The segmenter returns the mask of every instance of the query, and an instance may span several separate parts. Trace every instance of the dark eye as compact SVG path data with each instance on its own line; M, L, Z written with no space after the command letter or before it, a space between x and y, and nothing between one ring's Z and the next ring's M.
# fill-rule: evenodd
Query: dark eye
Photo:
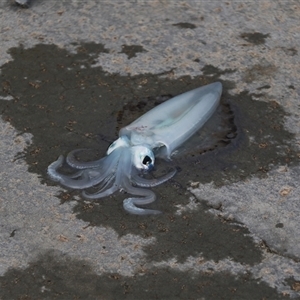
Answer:
M145 156L142 162L144 165L148 165L152 163L152 161L150 157L149 156Z

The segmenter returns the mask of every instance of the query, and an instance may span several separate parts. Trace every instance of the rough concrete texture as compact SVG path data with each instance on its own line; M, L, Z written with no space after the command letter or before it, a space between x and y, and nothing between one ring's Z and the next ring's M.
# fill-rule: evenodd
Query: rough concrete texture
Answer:
M3 0L0 4L1 121L0 202L0 299L150 299L277 299L300 298L300 233L299 175L300 139L299 76L300 5L298 1L100 1L30 1L28 9ZM137 117L141 112L128 108L127 103L138 108L137 99L169 94L174 95L214 80L220 80L224 86L224 101L232 106L234 133L224 146L198 154L200 164L173 158L181 170L172 182L155 189L160 200L157 204L165 213L158 217L131 217L122 210L122 196L114 196L102 201L86 201L77 193L65 190L47 179L45 169L59 155L80 147L97 148L96 134L115 137L117 127ZM108 144L102 141L99 152L103 155ZM121 110L123 120L120 124L117 114ZM49 108L46 115L40 112L45 107ZM254 160L247 164L250 156Z

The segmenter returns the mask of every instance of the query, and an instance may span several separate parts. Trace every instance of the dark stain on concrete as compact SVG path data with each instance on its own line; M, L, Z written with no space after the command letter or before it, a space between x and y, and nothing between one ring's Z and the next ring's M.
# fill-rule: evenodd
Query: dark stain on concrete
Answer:
M26 269L10 269L0 279L0 296L2 300L21 299L86 299L103 299L107 300L122 299L128 300L133 299L175 299L233 299L256 300L260 299L271 300L289 299L289 297L278 294L275 289L269 287L264 283L252 278L250 274L242 274L237 277L225 272L216 272L212 269L200 273L179 271L166 268L144 268L132 277L126 277L116 273L98 275L93 271L93 267L86 261L72 258L63 253L50 251L32 261Z
M271 86L267 84L268 85L264 85L256 89L259 90L267 89L271 88Z
M225 91L235 88L236 86L234 82L227 80L220 80L220 76L229 73L233 73L236 71L232 69L225 69L223 70L219 68L212 65L205 65L201 70L203 73L203 77L207 80L212 81L210 82L221 81L223 85L223 96ZM223 100L226 98L222 97L221 96L221 100Z
M296 292L300 292L300 282L299 280L295 280L295 278L293 277L289 277L291 278L286 279L287 284L291 287L291 289L295 291Z
M173 24L171 25L184 29L195 29L196 27L194 24L186 22L178 22L180 23Z
M237 70L229 69L221 70L221 69L212 65L206 65L201 69L204 75L216 75L218 76L223 75L229 73L233 73Z
M281 47L281 48L286 55L290 56L294 56L298 54L298 50L293 47L289 48L285 47Z
M128 59L130 59L137 56L136 55L137 53L148 52L142 47L144 46L136 45L122 45L122 51L119 53L123 53L127 55Z
M125 215L120 201L125 197L114 196L110 199L106 199L87 204L80 201L74 210L82 220L89 222L91 226L106 224L113 227L120 235L133 234L139 235L144 238L156 237L156 243L144 248L148 261L160 261L170 259L176 257L177 261L182 263L190 256L196 256L200 253L203 258L218 261L230 257L235 261L252 265L259 262L262 259L260 246L255 245L252 240L248 235L248 230L243 227L213 216L211 214L207 214L205 205L196 211L187 211L180 215L175 214L175 205L182 204L186 204L188 196L176 181L167 183L167 186L158 188L155 191L159 199L152 207L160 209L165 213L161 216L142 218L138 216L129 215Z
M244 75L244 81L248 83L253 83L251 82L256 81L265 80L274 77L276 70L277 72L277 67L274 65L267 62L263 62L262 64L257 64L253 66L246 71Z
M270 37L270 34L263 34L259 32L255 32L251 33L247 32L243 32L245 33L241 33L240 36L242 38L248 42L255 45L260 45L265 43L266 38Z
M76 60L79 62L82 58L82 60L86 65L88 62L88 66L95 63L95 59L97 58L100 53L109 53L109 49L105 48L105 46L101 44L99 44L92 42L81 44L77 43L73 43L73 46L75 46L77 51ZM90 59L87 59L89 55Z
M128 215L123 209L122 200L127 196L120 193L95 201L79 201L74 210L78 217L93 226L110 226L121 235L132 233L147 237L154 236L158 243L144 248L150 261L177 257L182 263L188 256L201 254L204 258L217 261L229 257L241 263L254 264L261 260L261 250L246 233L246 229L208 214L204 203L197 211L188 211L176 215L177 205L185 205L191 195L186 191L190 181L212 182L220 186L229 182L245 180L251 176L264 176L270 166L286 164L291 165L298 163L297 153L292 147L293 135L285 130L283 126L285 112L275 101L271 102L254 101L251 94L245 91L237 95L229 95L228 91L236 85L232 82L223 80L224 92L222 98L222 104L210 122L174 156L172 163L157 160L157 169L148 176L157 176L168 171L171 166L176 167L180 170L172 180L154 189L159 199L149 207L157 208L165 213L159 216L140 217ZM92 43L78 45L77 53L70 53L53 45L38 45L31 49L15 48L10 49L13 60L3 66L0 78L2 85L0 96L13 96L13 101L0 101L0 109L2 116L21 132L29 132L33 134L33 143L15 159L26 159L30 171L39 174L42 182L52 185L58 185L47 179L46 170L48 165L61 154L65 155L70 151L77 148L87 148L95 150L83 154L82 159L94 159L104 156L109 143L117 138L118 129L132 121L149 109L167 98L217 80L225 71L212 66L206 68L207 75L191 78L187 76L172 80L158 75L144 74L137 76L122 76L105 72L100 67L91 68L97 53L109 51L102 45ZM60 194L62 202L72 200L80 192L67 190Z

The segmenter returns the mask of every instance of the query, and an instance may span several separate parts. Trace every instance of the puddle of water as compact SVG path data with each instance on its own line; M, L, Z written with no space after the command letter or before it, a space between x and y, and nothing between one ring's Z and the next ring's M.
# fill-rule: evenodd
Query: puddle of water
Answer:
M91 202L80 200L74 208L78 218L90 223L91 226L108 226L113 228L121 235L130 233L157 237L157 243L145 250L149 259L157 261L174 257L183 262L188 256L202 253L203 257L217 261L229 256L236 261L249 264L254 264L261 260L261 251L249 236L245 236L246 229L207 214L205 205L194 211L176 215L176 205L187 205L189 195L186 189L190 181L213 182L217 185L243 180L251 176L264 176L270 165L297 164L297 154L291 146L292 134L284 130L283 121L285 114L282 108L274 102L268 103L252 100L252 96L246 91L238 95L230 96L227 91L235 85L231 82L223 81L224 89L221 107L212 120L173 159L172 164L181 169L174 179L154 189L159 199L151 206L165 212L160 216L140 217L127 215L122 208L123 194L116 194L101 200ZM108 51L103 45L91 44L79 44L77 53L72 54L53 45L38 45L31 49L13 48L9 51L14 60L2 66L1 80L2 86L1 97L13 96L13 101L0 101L1 116L21 132L29 132L33 134L33 143L15 159L24 158L29 166L29 172L39 173L42 182L52 185L57 185L46 178L46 167L61 154L65 154L76 148L87 148L96 149L95 156L100 157L104 155L109 144L107 140L116 140L119 127L129 123L146 111L158 101L165 100L159 95L177 95L181 93L217 80L225 72L214 67L208 68L209 74L192 78L187 76L172 80L160 75L144 74L132 77L106 73L99 67L90 67L99 53ZM62 202L74 199L78 192L68 191L60 194ZM156 175L171 165L158 160Z

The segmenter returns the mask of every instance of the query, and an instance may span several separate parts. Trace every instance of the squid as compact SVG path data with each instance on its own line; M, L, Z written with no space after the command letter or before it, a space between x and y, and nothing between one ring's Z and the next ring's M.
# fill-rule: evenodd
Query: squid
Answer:
M174 151L199 130L212 115L218 107L222 91L222 85L219 81L195 89L174 97L167 101L155 107L124 128L119 131L119 138L109 146L105 157L95 161L83 162L77 160L76 155L83 149L77 149L70 152L65 159L62 155L55 161L48 166L47 172L51 179L68 188L81 190L84 197L88 199L97 199L106 197L118 191L122 191L132 195L123 201L123 208L129 213L137 215L160 214L162 211L140 207L156 201L156 195L150 188L161 184L167 181L175 175L176 169L161 177L148 179L142 175L149 172L154 168L155 157L159 157L169 161ZM65 161L75 171L72 175L66 175L59 171ZM89 188L93 188L97 192L90 193Z

